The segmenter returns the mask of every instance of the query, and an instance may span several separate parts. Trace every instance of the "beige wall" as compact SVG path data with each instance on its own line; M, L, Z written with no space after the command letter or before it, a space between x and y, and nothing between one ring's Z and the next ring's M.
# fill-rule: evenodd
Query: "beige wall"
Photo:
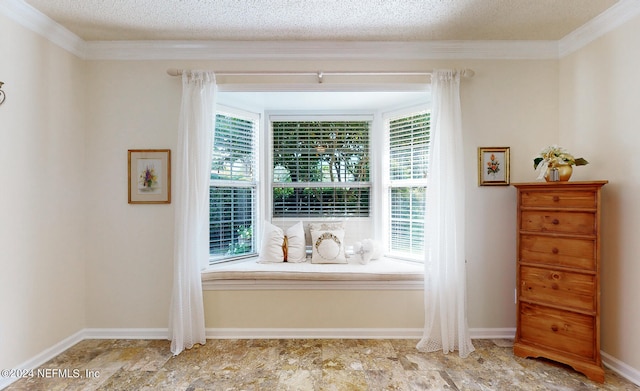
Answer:
M577 168L574 172L576 179L605 179L610 181L603 189L602 286L601 344L604 351L636 369L640 368L640 334L637 329L640 324L640 311L638 282L640 278L640 242L638 238L640 226L640 164L637 159L640 142L638 127L640 111L640 31L640 18L637 18L560 61L560 143L572 151L583 156L591 163L587 166Z
M274 66L273 62L178 63L154 61L130 62L95 61L88 63L88 93L87 170L101 170L102 178L88 178L89 220L87 278L87 327L167 327L172 269L173 207L169 205L127 205L126 200L126 151L130 148L175 148L181 81L166 74L167 67L261 70ZM558 104L557 61L524 61L394 62L377 62L377 70L421 70L444 66L473 68L477 73L474 78L463 82L465 154L467 197L469 292L469 323L472 328L515 328L515 190L510 187L477 187L477 146L510 146L512 153L512 181L534 180L535 175L531 167L531 157L545 144L557 141ZM205 292L207 327L242 327L251 328L286 327L320 328L316 318L303 311L278 311L282 303L276 298L286 296L289 308L314 307L323 317L323 327L338 328L353 324L373 328L397 327L391 324L405 324L410 328L422 328L423 308L421 292L367 291L368 300L360 300L363 294L352 291L343 292L345 310L353 303L359 303L357 312L337 309L334 299L318 297L318 291L285 291ZM301 70L316 69L357 70L371 67L367 62L292 62L278 65L280 69ZM402 297L401 302L409 308L400 316L396 307L387 304L391 297Z
M0 77L6 82L7 102L0 109L0 166L7 191L0 192L2 268L0 294L5 313L0 324L0 367L12 367L83 328L167 328L172 276L173 205L128 205L126 201L127 148L175 148L181 85L179 79L166 76L167 67L258 70L423 70L438 67L470 67L477 76L462 83L465 173L466 186L469 319L470 328L507 328L515 326L515 190L510 187L477 187L476 149L480 146L511 146L511 181L533 181L532 157L545 145L559 142L594 162L576 169L576 179L604 178L613 182L605 188L603 303L603 349L639 369L640 357L631 347L639 345L635 328L640 322L637 305L633 306L638 247L632 236L638 231L637 207L638 174L632 159L638 136L631 119L638 97L636 76L638 21L629 24L566 59L538 61L493 60L348 62L259 62L81 61L9 21L0 19ZM385 328L422 327L422 299L420 291L215 291L205 292L207 327L276 328Z
M290 329L294 328L305 329L411 329L420 328L424 325L423 292L416 290L409 291L333 290L284 290L280 291L205 291L206 326L210 328L261 328Z
M85 217L85 176L92 174L85 170L84 98L85 64L65 51L0 15L0 80L5 82L6 101L0 108L0 309L0 368L13 368L85 327L85 264L84 259Z
M127 150L132 149L175 148L181 85L179 79L168 77L165 66L148 63L105 62L87 62L87 140L86 147L88 172L99 172L100 176L87 176L88 229L84 237L89 249L87 256L87 327L104 328L168 328L169 301L172 287L173 225L173 205L131 205L127 203Z

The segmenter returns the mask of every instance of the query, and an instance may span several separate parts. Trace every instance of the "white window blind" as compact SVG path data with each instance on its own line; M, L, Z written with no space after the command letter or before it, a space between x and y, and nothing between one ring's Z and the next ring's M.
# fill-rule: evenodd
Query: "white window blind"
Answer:
M389 253L415 258L423 254L424 246L425 195L427 183L428 161L430 130L430 115L429 111L425 111L388 119L387 123L389 135L389 154L390 158L388 195L389 203Z
M271 120L273 140L273 174L272 179L273 201L273 217L280 217L369 216L371 189L369 170L369 142L370 120L348 120L341 118L321 120Z
M243 256L251 255L256 253L255 242L253 234L256 218L257 171L256 166L256 152L257 118L235 114L219 113L216 116L216 124L212 158L212 163L210 193L210 253L212 261L218 261Z

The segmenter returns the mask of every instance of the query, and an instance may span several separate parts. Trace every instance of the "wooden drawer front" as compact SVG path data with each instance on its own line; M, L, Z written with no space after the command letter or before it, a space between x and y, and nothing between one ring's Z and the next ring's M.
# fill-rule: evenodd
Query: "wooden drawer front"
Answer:
M589 275L531 267L522 266L520 270L520 294L522 299L551 304L583 310L592 311L595 309L595 287L596 283L594 275Z
M521 212L521 229L528 231L558 233L587 234L595 234L596 230L595 217L594 213L584 212L560 212L526 211Z
M594 342L595 341L594 328L595 317L554 309L521 302L520 309L520 339L527 342L588 358L595 358Z
M546 236L530 235L523 234L520 238L520 253L519 260L523 262L572 267L587 270L595 270L595 261L596 257L595 248L595 240L584 239L555 238Z
M561 191L523 191L521 194L521 205L525 207L559 207L582 208L595 208L597 204L596 193L592 191L570 191L565 190Z

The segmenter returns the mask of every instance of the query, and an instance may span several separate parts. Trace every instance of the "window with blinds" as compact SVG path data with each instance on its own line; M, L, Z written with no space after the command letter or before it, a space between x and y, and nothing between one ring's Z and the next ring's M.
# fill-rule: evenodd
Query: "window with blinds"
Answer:
M429 111L425 111L388 119L387 123L389 138L388 143L390 160L388 188L389 232L389 253L416 259L424 253L424 237L425 195L427 183L428 161L430 133L430 115Z
M256 142L258 118L247 113L245 117L240 114L217 113L212 158L210 193L210 253L212 262L256 254L256 244L253 233L256 219L257 178L256 159Z
M273 171L272 184L274 217L339 217L343 216L368 217L370 212L371 185L369 171L369 136L371 119L350 119L338 118L326 120L283 119L271 118L273 140Z

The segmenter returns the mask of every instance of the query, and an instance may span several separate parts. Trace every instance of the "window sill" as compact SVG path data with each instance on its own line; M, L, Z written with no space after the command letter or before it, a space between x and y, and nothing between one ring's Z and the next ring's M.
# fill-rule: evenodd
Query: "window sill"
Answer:
M203 271L201 275L203 290L361 290L422 290L424 286L424 268L422 264L386 258L372 261L366 266L358 263L338 264L283 263L266 264L258 263L256 257L245 260L215 265Z

